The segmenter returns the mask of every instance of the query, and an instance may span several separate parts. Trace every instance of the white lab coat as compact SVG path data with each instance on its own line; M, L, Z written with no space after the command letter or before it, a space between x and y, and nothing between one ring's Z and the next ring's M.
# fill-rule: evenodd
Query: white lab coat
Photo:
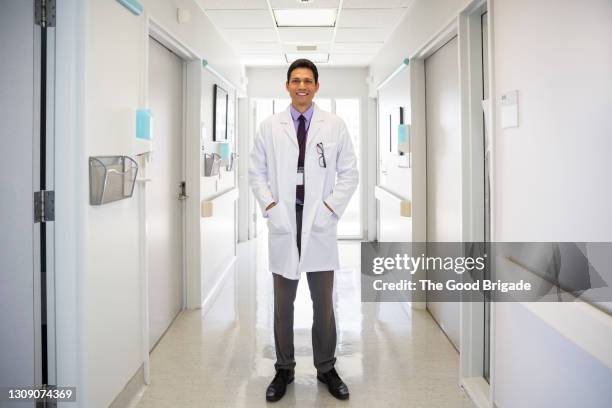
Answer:
M262 122L250 156L249 183L267 221L269 233L268 238L269 269L274 273L296 280L300 278L301 272L325 271L338 269L337 224L358 184L357 161L350 136L343 120L335 115L321 110L315 105L307 136L304 166L305 195L302 223L301 258L298 254L296 235L297 231L295 206L297 165L299 150L295 126L291 116L290 108L274 115ZM319 163L319 154L316 147L318 143L323 143L327 168L321 167ZM272 202L278 203L267 212L265 208ZM333 209L334 214L325 207L324 201Z

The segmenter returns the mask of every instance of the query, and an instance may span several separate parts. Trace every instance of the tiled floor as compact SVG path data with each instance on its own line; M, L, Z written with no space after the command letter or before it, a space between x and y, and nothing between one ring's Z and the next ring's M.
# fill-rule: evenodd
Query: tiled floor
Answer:
M336 272L335 303L338 328L337 369L352 393L348 401L336 401L316 379L312 359L310 332L312 321L311 303L305 278L300 282L295 308L296 379L282 400L273 404L265 402L265 390L273 375L275 358L272 325L272 278L266 269L265 243L261 240L240 245L236 272L228 278L212 309L204 317L200 310L182 312L151 355L151 383L145 390L137 407L252 407L265 406L290 407L410 407L452 408L473 407L458 385L458 354L427 312L413 311L396 303L360 303L359 243L340 243L342 270Z

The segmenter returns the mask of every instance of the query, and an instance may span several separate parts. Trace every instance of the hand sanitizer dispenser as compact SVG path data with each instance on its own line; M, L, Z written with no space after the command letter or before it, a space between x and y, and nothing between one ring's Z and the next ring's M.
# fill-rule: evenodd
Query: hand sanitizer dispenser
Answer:
M137 155L153 151L153 116L150 109L138 109L136 112L136 125L134 143L134 154Z

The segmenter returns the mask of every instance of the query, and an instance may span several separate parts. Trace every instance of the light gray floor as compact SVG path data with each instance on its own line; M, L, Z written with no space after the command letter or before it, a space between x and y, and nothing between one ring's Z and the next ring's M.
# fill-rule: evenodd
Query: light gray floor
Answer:
M266 268L265 239L239 245L239 255L235 273L228 278L212 309L203 317L200 310L183 311L151 354L151 383L144 391L137 407L253 407L264 406L287 407L429 407L473 407L458 385L458 354L427 312L414 311L395 303L360 303L359 258L359 243L340 243L342 270L336 272L335 303L338 328L337 369L352 393L348 401L336 401L316 379L313 365L310 332L312 317L311 303L305 278L300 281L295 307L296 379L280 402L272 404L265 401L265 390L273 375L275 358L272 325L272 279Z

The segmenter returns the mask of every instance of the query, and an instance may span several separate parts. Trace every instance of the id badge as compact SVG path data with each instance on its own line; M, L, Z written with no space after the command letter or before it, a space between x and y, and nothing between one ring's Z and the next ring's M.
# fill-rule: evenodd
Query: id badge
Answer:
M300 186L304 185L304 171L303 167L299 167L296 174L296 185Z

